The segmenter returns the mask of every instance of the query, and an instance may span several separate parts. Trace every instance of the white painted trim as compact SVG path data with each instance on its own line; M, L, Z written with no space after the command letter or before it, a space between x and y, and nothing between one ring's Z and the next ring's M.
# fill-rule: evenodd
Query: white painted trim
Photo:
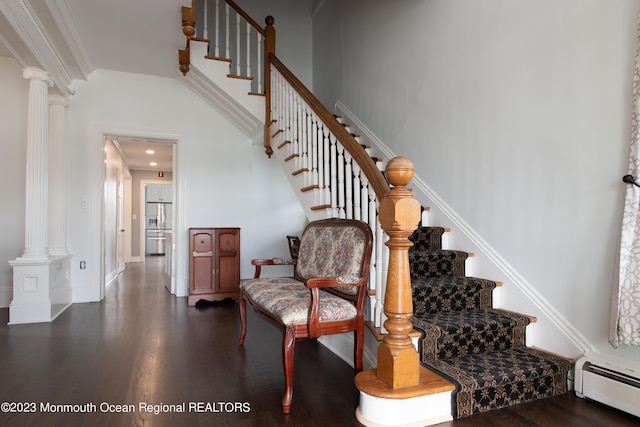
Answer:
M392 426L397 427L416 427L432 425L452 420L451 409L451 391L404 399L388 399L376 397L360 391L360 404L356 411L356 417L361 424L370 427Z
M447 226L461 233L478 248L481 253L496 267L500 270L509 283L517 287L532 303L542 313L559 329L566 338L583 353L593 352L594 346L557 311L543 296L539 294L527 280L523 277L493 248L427 185L417 174L412 181L413 189L421 192L430 202L430 207L439 209L448 220ZM351 123L358 128L360 134L366 136L369 142L376 146L387 159L397 156L340 101L335 104L336 111L341 115L346 116Z

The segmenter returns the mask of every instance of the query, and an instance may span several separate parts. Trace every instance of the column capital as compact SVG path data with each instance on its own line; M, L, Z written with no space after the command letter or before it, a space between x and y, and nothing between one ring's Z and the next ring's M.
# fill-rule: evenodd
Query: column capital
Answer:
M62 95L58 94L50 94L48 98L49 105L56 105L64 107L68 106L69 102L68 98Z
M47 86L52 87L53 85L53 81L50 76L49 73L41 69L34 67L26 67L23 71L23 78L31 80L40 80L47 84Z

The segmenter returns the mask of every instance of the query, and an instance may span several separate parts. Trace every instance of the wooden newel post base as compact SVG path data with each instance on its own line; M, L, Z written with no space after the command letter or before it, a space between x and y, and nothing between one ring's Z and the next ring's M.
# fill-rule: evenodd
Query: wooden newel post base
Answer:
M410 321L413 311L408 250L412 245L408 238L418 226L420 219L420 203L414 198L412 190L406 188L414 175L413 164L407 158L397 157L388 162L386 169L387 180L394 186L380 203L379 214L381 226L390 238L386 243L390 250L388 272L384 305L384 312L388 319L383 323L388 333L378 348L378 356L377 377L393 389L417 386L420 382L420 372L419 357L409 335L413 328Z

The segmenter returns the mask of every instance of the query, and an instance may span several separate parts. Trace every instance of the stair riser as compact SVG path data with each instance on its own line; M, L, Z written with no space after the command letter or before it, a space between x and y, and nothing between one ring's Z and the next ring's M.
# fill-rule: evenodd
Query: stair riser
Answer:
M462 285L458 287L446 286L436 286L425 288L414 288L413 292L414 316L421 316L446 311L455 311L468 310L476 308L490 308L492 305L492 292L495 287L467 286Z
M430 278L448 276L465 276L465 264L468 256L466 253L454 251L410 251L409 256L411 279Z
M409 238L414 245L410 250L435 250L442 249L442 237L445 229L441 227L420 227Z
M524 347L524 337L526 327L512 328L500 328L496 330L486 331L476 331L465 334L448 334L442 335L442 330L427 329L425 336L421 342L421 361L428 363L437 360L445 361L450 358L468 355L479 355L489 352L505 350Z

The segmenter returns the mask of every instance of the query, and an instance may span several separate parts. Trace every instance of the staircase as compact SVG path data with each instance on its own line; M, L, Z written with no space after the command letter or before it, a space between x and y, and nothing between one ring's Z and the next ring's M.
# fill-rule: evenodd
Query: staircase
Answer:
M374 252L370 269L367 315L371 329L380 336L385 334L383 309L389 254L384 243L388 238L381 228L378 213L379 202L390 190L381 174L382 162L339 117L332 116L274 55L265 52L264 84L268 95L253 93L256 84L249 75L239 76L229 59L211 56L210 40L187 35L187 46L179 55L182 81L225 115L255 142L264 139L267 154L278 159L310 220L331 217L353 218L369 223L374 235ZM466 276L467 263L472 254L443 248L443 238L449 230L422 224L410 238L414 245L409 251L411 287L414 310L412 321L414 330L419 332L418 351L423 366L450 381L456 388L452 394L451 413L454 418L466 417L476 413L564 393L567 389L567 376L573 365L568 360L525 345L526 329L535 319L519 314L493 308L492 295L499 282ZM183 8L183 28L195 29L194 10ZM257 28L258 39L268 47L272 18L266 29ZM230 0L216 0L215 10L228 10L238 7ZM227 40L240 40L245 29L236 28L237 37L227 36ZM256 24L252 21L246 25L247 35ZM257 87L261 87L261 78L258 74ZM247 46L246 52L257 51ZM237 51L244 42L237 42Z
M489 280L465 276L465 264L469 254L459 251L442 249L442 237L446 230L441 227L420 226L409 239L415 244L409 251L414 312L412 322L415 330L421 333L418 346L422 365L452 382L457 387L452 396L452 416L458 418L493 409L565 393L567 389L567 375L573 366L568 360L525 345L526 328L534 320L528 316L492 308L492 292L500 283Z

